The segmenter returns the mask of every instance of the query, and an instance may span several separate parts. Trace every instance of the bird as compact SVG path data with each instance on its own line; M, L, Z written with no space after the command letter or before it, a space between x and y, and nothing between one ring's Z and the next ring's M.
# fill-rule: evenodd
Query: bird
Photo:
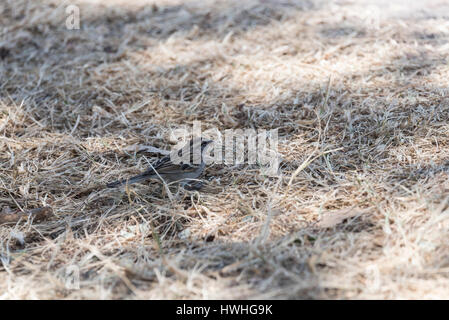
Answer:
M204 153L207 148L213 141L201 138L193 138L180 149L152 163L149 169L142 174L126 179L113 182L107 184L107 188L113 188L151 179L161 179L166 183L170 183L175 182L180 183L185 186L194 181L202 174L205 168L206 164L204 160ZM189 163L182 162L174 163L172 157L176 156L181 158L187 154L191 157ZM192 186L192 188L198 188L198 184L197 186Z

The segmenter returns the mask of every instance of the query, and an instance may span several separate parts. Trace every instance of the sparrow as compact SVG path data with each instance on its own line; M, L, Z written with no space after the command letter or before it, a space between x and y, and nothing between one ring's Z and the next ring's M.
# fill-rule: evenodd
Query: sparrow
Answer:
M213 141L200 138L193 138L185 145L180 149L152 163L149 169L142 174L126 179L107 184L107 188L114 188L123 185L130 184L151 179L161 179L166 183L176 182L185 185L197 179L204 171L206 164L204 160L204 152ZM184 159L183 156L189 155L190 160L186 162L173 163L173 158L178 157Z

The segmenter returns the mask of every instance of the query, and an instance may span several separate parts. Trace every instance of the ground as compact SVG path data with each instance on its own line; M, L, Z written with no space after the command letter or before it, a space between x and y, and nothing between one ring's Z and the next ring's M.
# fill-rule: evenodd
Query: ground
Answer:
M24 216L0 224L0 299L361 299L394 299L449 298L449 181L448 87L449 5L443 1L371 1L367 0L315 1L308 0L188 1L3 0L0 6L0 217ZM278 175L266 176L258 165L210 165L204 173L205 187L198 192L173 187L169 193L156 182L132 185L127 189L105 189L103 184L141 172L160 154L142 150L149 146L169 151L173 145L169 130L200 120L204 129L278 129L281 162ZM75 5L80 11L80 29L67 29L68 5ZM48 207L41 217L25 214Z

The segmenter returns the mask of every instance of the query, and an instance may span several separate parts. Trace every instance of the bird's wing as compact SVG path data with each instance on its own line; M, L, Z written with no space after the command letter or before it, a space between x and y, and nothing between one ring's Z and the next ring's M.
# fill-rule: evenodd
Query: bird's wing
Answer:
M161 159L152 164L153 167L146 171L146 174L155 174L154 170L156 170L158 174L171 174L192 172L198 169L198 165L194 165L182 163L176 164L172 163L172 162L169 157L165 157Z

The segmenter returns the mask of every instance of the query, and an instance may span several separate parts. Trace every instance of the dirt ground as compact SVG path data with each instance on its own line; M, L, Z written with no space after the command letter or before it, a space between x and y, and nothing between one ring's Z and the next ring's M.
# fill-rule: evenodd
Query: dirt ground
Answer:
M303 0L189 1L1 0L0 9L0 223L0 299L449 299L449 133L449 59L449 3L441 0L378 1L360 0L322 1ZM103 184L144 171L148 162L161 156L153 152L136 152L136 146L150 146L170 151L169 130L199 119L205 129L278 129L281 165L277 176L266 177L258 165L210 165L204 175L206 186L198 192L175 188L169 194L156 182L133 185L126 189L106 189ZM75 5L80 11L80 29L67 29L68 5Z

